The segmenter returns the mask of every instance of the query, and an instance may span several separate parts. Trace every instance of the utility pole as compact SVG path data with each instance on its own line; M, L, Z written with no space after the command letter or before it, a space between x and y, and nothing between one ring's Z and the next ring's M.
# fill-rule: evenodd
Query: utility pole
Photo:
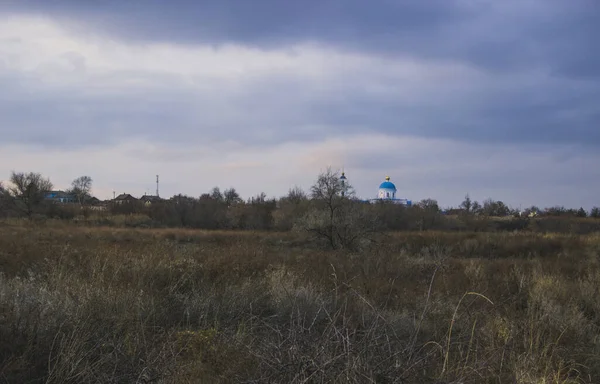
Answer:
M156 196L159 197L159 175L156 175Z

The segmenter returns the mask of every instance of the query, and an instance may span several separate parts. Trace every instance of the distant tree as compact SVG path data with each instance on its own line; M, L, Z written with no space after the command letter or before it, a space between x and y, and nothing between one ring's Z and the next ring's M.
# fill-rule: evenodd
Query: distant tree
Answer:
M267 201L267 197L266 193L262 192L261 193L248 199L248 204L258 204L265 203L266 199Z
M210 197L215 200L219 202L223 202L224 201L224 197L219 188L220 187L214 187L211 191L210 193Z
M91 198L92 178L88 176L82 176L72 181L70 190L68 192L72 194L77 198L78 202L82 205Z
M594 207L591 209L590 216L590 217L595 218L600 218L600 208L598 207Z
M257 230L268 230L273 228L274 222L273 213L276 207L276 200L267 198L266 194L263 192L253 197L249 198L247 203L239 203L232 206L227 211L229 220L233 228Z
M169 201L171 210L171 217L175 219L179 226L188 227L193 226L194 211L196 206L196 200L192 197L190 197L185 195L179 194L171 197Z
M435 199L428 198L422 200L416 204L416 211L419 215L418 224L418 228L421 230L425 230L430 229L435 227L437 223L441 220L440 217L441 210L438 203Z
M572 217L577 217L578 215L578 210L570 208L572 209L566 209L566 215Z
M562 206L555 206L553 207L549 207L544 210L545 215L548 216L565 216L569 215L569 210Z
M506 216L510 214L510 209L501 201L495 201L491 199L484 200L483 206L481 210L482 214L486 216L500 216L498 217Z
M240 196L235 189L233 187L229 189L226 189L223 193L225 203L229 206L239 203L243 201Z
M460 204L460 208L462 208L465 212L469 214L472 213L473 203L468 193L465 197L464 201Z
M43 204L46 193L52 190L53 186L49 179L43 178L41 174L32 172L28 173L17 173L13 171L11 174L10 181L12 185L8 189L9 193L14 197L17 209L25 214L28 218L32 218L35 210Z
M310 193L312 208L298 220L297 227L313 234L318 238L325 240L332 249L345 248L358 248L363 241L372 240L372 236L378 229L378 222L369 207L353 200L355 193L353 187L349 184L342 185L337 171L327 168L327 170L319 174L315 183L311 186Z
M482 207L480 203L476 201L473 201L471 209L472 213L477 214L481 213Z
M280 198L276 205L278 209L272 211L273 219L273 226L279 230L291 230L293 227L295 222L306 214L310 208L310 202L306 193L299 187L295 186L289 190L287 195Z
M421 208L427 211L432 212L436 212L434 213L440 212L440 209L437 200L428 198L429 199L424 199L420 201L417 205Z
M310 187L310 197L321 205L326 207L329 212L330 216L334 215L336 210L340 208L345 203L343 202L353 197L354 197L354 189L347 181L344 186L340 181L338 172L334 171L329 167L327 170L319 175L316 182ZM342 191L345 191L344 196L342 196Z
M583 218L587 217L587 213L581 206L580 209L577 211L576 216L579 217Z
M305 193L300 187L296 186L289 190L287 195L284 199L289 202L296 204L303 202L301 201L306 201L308 197L306 193Z

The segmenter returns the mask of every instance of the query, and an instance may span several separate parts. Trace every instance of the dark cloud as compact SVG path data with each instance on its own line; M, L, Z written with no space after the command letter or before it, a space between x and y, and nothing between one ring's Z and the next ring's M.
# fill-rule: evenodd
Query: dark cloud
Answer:
M600 146L600 131L598 127L600 108L596 103L600 102L600 87L582 87L578 93L568 91L565 95L550 84L540 84L530 90L520 89L518 84L514 84L511 91L500 90L497 83L494 87L481 89L474 95L458 92L441 105L436 101L428 100L427 96L417 97L410 103L382 98L364 98L357 94L344 102L326 103L318 107L318 116L324 123L341 127L348 127L345 132L369 128L375 132L381 132L389 134L412 135L433 138L447 138L465 141L508 143L512 142L578 144L586 146Z
M200 42L215 42L239 41L246 43L266 44L308 39L346 41L350 38L361 40L375 39L389 42L390 37L403 39L421 33L431 34L431 30L468 18L470 13L455 7L452 0L432 0L425 3L417 0L403 1L381 1L369 4L359 0L312 0L301 2L285 2L277 0L238 1L234 0L204 1L182 0L166 3L160 0L128 1L108 0L100 2L84 2L76 0L19 0L4 5L5 11L35 13L60 17L77 25L78 19L104 32L130 39L158 41Z
M561 91L561 83L538 84L521 88L517 83L508 87L500 81L480 88L469 86L441 99L435 97L435 90L413 95L411 100L398 100L388 94L374 95L358 91L362 83L360 79L330 86L325 93L311 92L311 86L293 78L274 81L268 77L250 83L247 88L229 93L226 88L202 92L177 87L154 89L120 87L113 92L94 94L84 88L64 89L52 92L30 91L31 84L17 78L0 78L0 86L6 91L0 98L0 124L3 128L3 141L66 147L113 144L127 138L138 137L166 144L187 145L199 142L231 140L254 146L265 146L291 141L319 141L330 137L368 133L455 139L459 141L532 144L541 143L573 144L591 147L600 146L600 130L596 127L600 118L600 87L589 85ZM168 85L171 79L165 76L164 83Z
M600 54L595 47L595 39L600 33L600 9L594 0L578 0L567 2L556 0L538 0L523 2L518 0L470 2L458 0L380 0L372 3L359 0L310 0L299 2L272 0L256 0L252 1L222 0L205 1L183 0L166 2L159 0L130 1L107 0L100 2L72 0L21 0L7 3L2 8L7 12L35 13L60 18L68 25L81 30L108 34L131 40L218 44L230 42L264 46L283 45L299 41L314 40L363 51L367 50L389 55L408 53L425 57L465 60L486 68L500 70L537 66L552 67L558 73L569 76L600 75Z
M299 86L292 81L269 88L267 84L258 84L233 95L219 88L206 92L196 92L175 87L155 89L121 87L113 92L101 93L90 93L85 87L63 88L45 92L30 82L18 77L0 77L0 86L4 91L0 98L0 130L3 143L20 143L72 149L84 146L112 145L134 138L144 139L168 145L193 145L197 143L232 141L252 146L267 146L289 141L319 141L337 132L314 128L320 120L310 114L311 104L303 99L301 91L286 98L280 96ZM165 76L164 83L168 85L170 78Z
M13 89L12 97L0 98L0 124L4 127L19 127L9 131L7 140L66 144L70 145L110 142L120 135L148 137L167 142L226 138L235 132L235 139L259 145L291 140L317 140L334 135L369 132L437 137L486 142L566 143L600 146L600 50L596 49L595 39L600 35L600 7L592 0L559 1L555 0L470 2L457 0L382 0L375 2L356 0L312 0L300 2L272 0L169 1L149 0L139 1L21 0L1 3L0 11L8 14L21 13L49 16L82 33L101 33L126 41L220 44L230 42L263 47L284 47L296 42L317 41L339 49L375 53L383 57L412 56L428 60L466 63L480 69L498 82L480 87L475 79L466 78L464 84L449 91L440 83L440 98L434 90L418 94L410 101L395 99L394 95L375 95L364 92L365 79L348 79L344 84L332 86L328 94L318 95L299 80L273 77L234 96L224 94L200 95L176 89L137 95L125 92L106 96L93 96L67 92L60 95L30 95L13 79L0 79L2 89ZM548 75L533 83L523 82L526 73ZM327 130L315 135L314 126L328 126ZM390 76L400 90L406 85ZM84 59L76 57L75 64L84 65Z

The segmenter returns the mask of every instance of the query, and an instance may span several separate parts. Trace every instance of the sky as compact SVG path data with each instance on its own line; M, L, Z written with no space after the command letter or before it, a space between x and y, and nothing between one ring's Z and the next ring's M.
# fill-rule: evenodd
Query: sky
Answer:
M12 172L40 172L63 190L78 176L89 175L94 181L93 194L103 199L125 192L137 196L156 193L155 177L160 174L160 195L166 198L178 193L197 197L218 185L222 190L233 186L245 199L263 192L272 197L284 196L295 185L307 190L325 168L343 169L360 198L376 197L378 184L388 175L398 188L397 195L416 201L433 197L444 207L457 206L468 193L473 200L496 199L516 208L532 206L600 207L600 52L593 40L600 35L600 4L595 0L306 0L302 2L267 0L170 0L107 0L100 2L73 0L1 0L0 9L0 180L7 180Z

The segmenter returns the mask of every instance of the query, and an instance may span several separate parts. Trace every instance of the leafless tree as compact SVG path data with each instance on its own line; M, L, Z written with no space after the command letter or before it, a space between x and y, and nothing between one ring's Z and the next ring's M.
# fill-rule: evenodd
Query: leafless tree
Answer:
M371 239L371 235L377 232L377 221L371 210L362 203L354 200L355 193L353 187L347 183L341 184L339 172L328 169L319 175L315 183L311 188L310 193L313 208L299 220L298 227L315 235L319 238L325 239L331 248L356 248L364 240Z
M496 201L490 198L489 198L484 201L482 209L482 213L486 216L507 216L510 212L509 208L501 201Z
M340 209L347 200L354 197L354 188L348 183L342 184L340 181L340 174L329 167L319 175L315 184L311 187L310 192L311 198L327 208L331 217L335 215L336 210Z
M470 214L472 211L473 206L473 202L470 197L468 193L465 197L464 201L461 203L459 207L464 210L465 213Z
M293 188L289 189L287 196L284 197L285 200L291 203L298 204L302 202L307 200L307 194L298 186L294 186Z
M235 188L231 187L233 188L226 189L223 193L224 200L228 207L229 206L239 203L243 201L240 196L235 189Z
M42 175L38 173L17 173L13 171L10 178L11 185L8 189L9 193L15 198L16 208L24 213L27 217L31 219L37 208L42 205L46 193L52 189L53 185L49 179L42 177Z
M420 201L417 205L424 210L435 213L438 213L440 210L437 200L429 198Z
M211 190L210 195L210 197L215 200L219 202L220 202L224 201L224 197L222 192L220 191L219 187L215 187Z
M81 205L87 200L91 197L92 182L94 182L90 176L82 176L72 181L71 187L69 191L71 194L75 195L78 201Z

